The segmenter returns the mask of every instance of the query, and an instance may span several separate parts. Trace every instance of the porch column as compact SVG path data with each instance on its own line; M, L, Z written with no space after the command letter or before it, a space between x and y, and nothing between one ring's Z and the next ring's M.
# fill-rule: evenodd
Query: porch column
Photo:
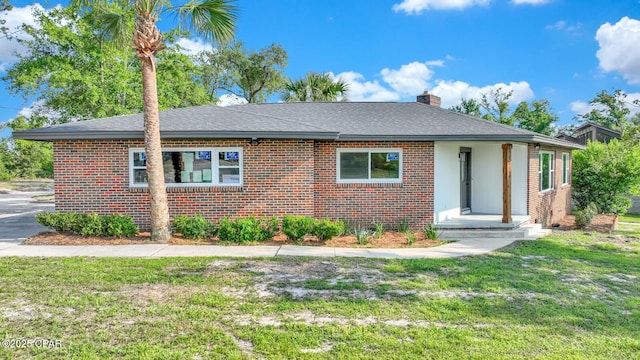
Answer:
M512 144L502 144L503 158L503 212L502 223L512 223L512 190L512 167L511 158L512 148Z

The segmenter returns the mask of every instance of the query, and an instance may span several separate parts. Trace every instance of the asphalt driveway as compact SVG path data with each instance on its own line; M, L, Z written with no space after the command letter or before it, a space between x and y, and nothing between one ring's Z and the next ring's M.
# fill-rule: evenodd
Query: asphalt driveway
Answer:
M48 194L52 192L36 191L38 192L23 192L8 194L0 194L0 242L21 242L27 238L36 234L47 230L47 228L39 224L35 220L35 216L38 212L45 211L54 211L54 202L39 202L33 200L33 196Z

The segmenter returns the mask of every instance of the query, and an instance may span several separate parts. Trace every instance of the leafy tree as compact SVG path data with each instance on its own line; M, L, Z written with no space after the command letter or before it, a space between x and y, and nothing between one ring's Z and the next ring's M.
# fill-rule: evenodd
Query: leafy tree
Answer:
M572 180L572 195L579 209L584 209L591 203L595 203L601 213L624 214L631 205L630 200L622 195L640 194L640 143L620 141L615 139L607 144L599 142L589 142L585 150L575 151L573 155Z
M46 107L56 112L61 122L142 112L142 83L139 75L140 67L128 49L119 47L108 41L102 29L103 19L98 13L88 12L79 17L73 7L68 7L35 12L36 26L23 25L22 29L26 35L17 40L26 47L26 53L19 56L19 61L9 68L3 79L8 82L10 91L30 99L34 96ZM174 108L209 103L211 99L202 86L197 86L192 74L197 72L197 68L186 55L171 49L159 55L157 66L158 72L162 77L158 83L159 103L160 109Z
M12 8L8 0L2 0L0 3L0 13L3 12L11 10ZM0 33L4 34L6 35L8 30L4 25L7 21L1 18L0 19Z
M510 106L508 101L513 94L513 90L506 92L501 88L497 88L487 93L482 94L480 101L480 106L484 111L483 118L487 120L514 126L514 120L510 114Z
M613 94L608 93L606 90L602 90L595 98L589 101L589 104L596 108L585 114L577 116L578 120L597 124L612 129L623 130L628 121L628 117L630 113L626 99L627 95L621 90L615 90Z
M522 102L517 106L512 115L512 117L518 127L546 135L552 135L553 131L552 124L558 121L558 116L551 111L551 107L547 99L542 99L533 101L530 106L527 102Z
M285 92L282 99L287 102L305 101L328 102L341 100L346 101L346 97L348 89L348 85L345 80L340 79L334 80L329 73L321 74L313 72L308 72L303 78L293 81L289 81L285 86Z
M188 25L191 30L211 40L225 41L233 38L236 8L227 0L193 0L182 6L173 6L167 2L155 0L115 1L107 0L74 0L73 3L82 6L87 6L84 10L96 13L102 18L106 33L118 44L128 44L132 39L136 57L140 60L142 80L144 131L146 163L151 213L151 239L157 241L168 241L171 237L167 195L165 185L160 133L156 59L156 54L165 48L162 35L156 24L160 15L166 11L176 11L180 17L181 22ZM102 10L112 4L118 7L114 10L106 11ZM132 25L128 14L134 13L135 20ZM133 28L133 38L131 38L131 28Z
M551 125L558 120L558 117L552 110L548 100L544 99L536 100L529 103L522 101L513 111L508 102L514 91L506 91L501 88L498 88L487 93L482 94L480 100L472 99L462 99L460 104L450 108L450 110L482 118L488 120L525 129L546 135L552 135L554 129Z
M552 127L553 131L553 135L558 135L562 134L570 136L575 137L575 129L578 127L574 124L566 124L568 125L564 125Z
M461 103L450 108L451 111L453 111L477 117L482 117L482 113L480 104L474 99L468 99L462 98Z
M49 178L53 177L53 152L51 143L26 140L20 140L9 138L3 138L0 142L0 159L2 163L0 166L0 179L21 178ZM48 124L48 119L44 116L37 114L29 117L19 116L3 124L0 128L8 127L13 131L25 130L44 126Z
M232 46L220 49L206 50L197 55L197 61L201 63L203 67L201 80L213 96L220 88L245 99L250 103L262 103L273 94L282 90L285 82L284 69L287 65L288 55L281 45L273 44L256 52L247 50L241 42L235 42Z

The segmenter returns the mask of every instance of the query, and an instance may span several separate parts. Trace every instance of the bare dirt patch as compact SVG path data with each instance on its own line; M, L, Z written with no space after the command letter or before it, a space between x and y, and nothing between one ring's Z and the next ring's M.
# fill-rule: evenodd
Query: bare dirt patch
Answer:
M616 227L618 222L618 216L616 215L599 214L594 217L591 223L586 227L582 230L589 231L593 231L607 233L612 233ZM575 215L567 215L560 221L557 229L562 230L578 230L578 228L575 224Z
M337 237L327 241L319 241L316 237L310 236L305 237L301 242L293 242L281 233L277 235L272 239L265 242L255 242L243 244L248 246L255 245L269 245L273 246L294 245L328 247L380 248L403 248L410 247L421 248L442 245L444 241L427 239L422 231L414 231L415 241L411 246L407 242L407 235L402 233L389 231L384 233L379 238L374 236L370 237L366 245L359 245L355 236L347 235ZM143 232L139 236L127 238L80 236L68 233L44 232L27 239L24 244L31 245L112 245L145 244L153 243L148 232ZM218 238L206 239L187 239L176 233L170 240L168 244L175 245L239 245L234 243L222 242Z

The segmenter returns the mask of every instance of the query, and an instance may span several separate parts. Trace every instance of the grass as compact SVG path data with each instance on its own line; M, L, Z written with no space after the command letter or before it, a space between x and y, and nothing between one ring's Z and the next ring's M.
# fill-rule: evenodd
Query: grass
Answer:
M62 349L0 348L0 358L83 359L114 358L177 359L182 358L263 359L380 358L405 359L463 358L490 359L639 359L640 347L640 268L639 237L568 232L541 240L519 242L490 255L452 259L419 259L405 260L284 258L256 259L182 258L152 259L100 258L0 258L0 338L39 338L61 340Z
M621 222L636 223L640 224L640 214L624 214L626 215L621 215L618 217L618 221Z

